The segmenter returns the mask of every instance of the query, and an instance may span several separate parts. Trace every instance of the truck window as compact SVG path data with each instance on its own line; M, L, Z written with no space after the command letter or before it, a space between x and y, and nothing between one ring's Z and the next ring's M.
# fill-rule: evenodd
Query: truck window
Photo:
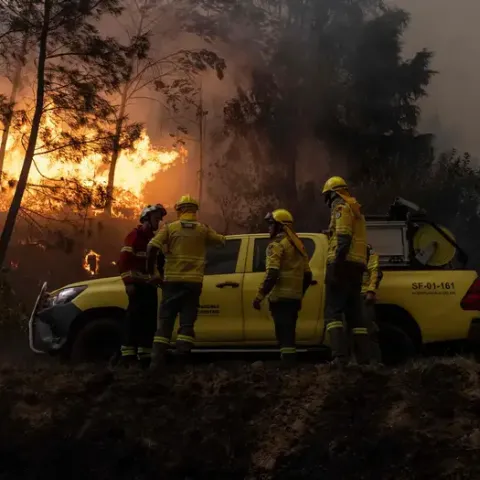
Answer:
M225 247L208 247L206 258L205 275L226 274L235 273L241 243L242 239L232 239L226 241Z
M271 240L268 238L261 238L256 240L255 238L254 245L253 272L261 272L265 271L266 249ZM301 238L310 260L314 254L315 248L315 242L310 238Z

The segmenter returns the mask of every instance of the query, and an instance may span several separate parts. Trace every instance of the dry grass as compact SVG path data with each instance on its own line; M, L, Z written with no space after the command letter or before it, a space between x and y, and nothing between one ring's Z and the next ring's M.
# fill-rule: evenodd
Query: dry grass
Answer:
M212 365L190 366L181 371L170 370L162 379L151 379L145 373L96 371L89 367L73 369L57 366L46 366L32 370L4 366L0 372L0 478L25 479L53 478L92 479L290 479L480 479L480 409L479 366L464 359L421 362L399 370L330 372L326 366L306 366L286 372L272 367L237 363L224 367Z

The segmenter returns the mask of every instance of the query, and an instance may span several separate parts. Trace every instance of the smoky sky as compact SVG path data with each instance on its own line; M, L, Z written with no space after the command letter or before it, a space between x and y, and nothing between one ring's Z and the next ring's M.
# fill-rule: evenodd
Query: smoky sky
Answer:
M480 137L478 129L478 118L480 114L480 0L475 0L393 0L395 4L411 13L411 22L404 39L404 51L407 56L422 48L427 48L435 53L432 68L438 72L428 89L429 97L421 103L423 111L421 128L437 134L438 148L456 147L460 151L468 151L476 157L480 157Z

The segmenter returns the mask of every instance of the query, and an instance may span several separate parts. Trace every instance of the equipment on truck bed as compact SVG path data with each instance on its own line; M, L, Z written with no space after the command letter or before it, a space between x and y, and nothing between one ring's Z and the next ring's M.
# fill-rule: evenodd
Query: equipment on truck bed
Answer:
M387 215L366 215L367 225L367 237L368 241L379 255L382 268L413 268L417 269L426 268L432 269L439 268L453 268L452 263L456 257L462 269L468 261L468 256L457 243L452 233L444 227L438 225L427 217L426 211L414 203L399 197L397 197L390 207Z

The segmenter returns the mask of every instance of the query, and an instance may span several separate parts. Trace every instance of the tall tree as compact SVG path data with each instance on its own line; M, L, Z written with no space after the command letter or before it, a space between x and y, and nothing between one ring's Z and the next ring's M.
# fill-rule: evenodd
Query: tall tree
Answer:
M370 179L378 173L382 176L387 172L403 167L417 168L414 163L429 163L431 156L431 135L421 135L417 129L420 110L418 101L426 95L426 89L434 72L430 68L432 53L423 49L407 60L403 59L401 39L409 21L409 14L399 9L387 9L376 17L366 19L364 26L347 55L343 59L347 75L345 81L340 84L339 94L335 99L337 104L332 106L332 117L328 119L320 116L317 121L317 133L328 141L334 151L339 153L347 159L347 165L352 179Z
M208 69L214 69L219 78L223 78L225 63L214 51L205 48L189 49L179 49L167 41L173 34L177 35L184 31L194 33L203 38L210 38L213 32L209 27L210 20L199 13L197 2L190 1L175 3L168 1L154 2L147 0L142 2L134 1L128 3L127 8L131 21L127 31L129 38L127 49L128 64L126 76L115 92L120 100L116 105L116 117L114 123L114 132L109 163L106 212L111 215L114 198L115 172L120 153L137 139L144 125L128 121L128 110L132 103L145 99L161 103L163 108L177 112L180 107L193 106L197 92L196 75Z
M2 115L3 128L0 146L0 192L1 190L1 183L8 139L14 116L17 99L17 96L21 88L22 74L25 66L30 36L28 31L24 31L21 36L20 45L16 48L11 49L11 60L13 64L12 68L11 89L9 98Z
M103 91L115 88L120 82L120 73L124 71L123 55L116 42L101 36L96 26L103 15L116 15L122 12L118 0L98 0L94 2L83 0L67 2L62 0L36 0L31 8L31 0L15 0L0 3L0 19L6 39L10 35L29 32L36 41L37 49L35 53L37 69L35 106L23 165L0 239L0 266L3 265L16 220L20 209L34 157L38 150L44 153L70 147L82 155L82 146L92 141L85 132L97 125L100 117L111 114L110 106L100 97ZM67 128L61 132L54 132L44 120L47 114L58 118ZM8 48L8 43L3 43L2 49ZM40 139L41 143L39 149L37 143Z
M408 15L400 10L388 8L379 0L307 0L303 2L271 1L278 7L276 22L278 34L265 64L253 75L251 88L247 91L239 91L238 96L226 105L226 126L230 135L248 137L255 145L266 144L268 149L265 160L275 166L275 178L271 179L279 185L280 201L288 201L294 210L299 210L296 173L301 141L316 139L326 145L331 157L336 160L335 168L357 174L356 179L371 174L363 160L381 159L385 162L397 160L399 155L407 162L408 156L427 157L430 153L427 136L422 143L417 137L418 101L425 93L425 88L433 72L429 68L430 52L422 51L405 61L401 55L401 37L408 23Z

